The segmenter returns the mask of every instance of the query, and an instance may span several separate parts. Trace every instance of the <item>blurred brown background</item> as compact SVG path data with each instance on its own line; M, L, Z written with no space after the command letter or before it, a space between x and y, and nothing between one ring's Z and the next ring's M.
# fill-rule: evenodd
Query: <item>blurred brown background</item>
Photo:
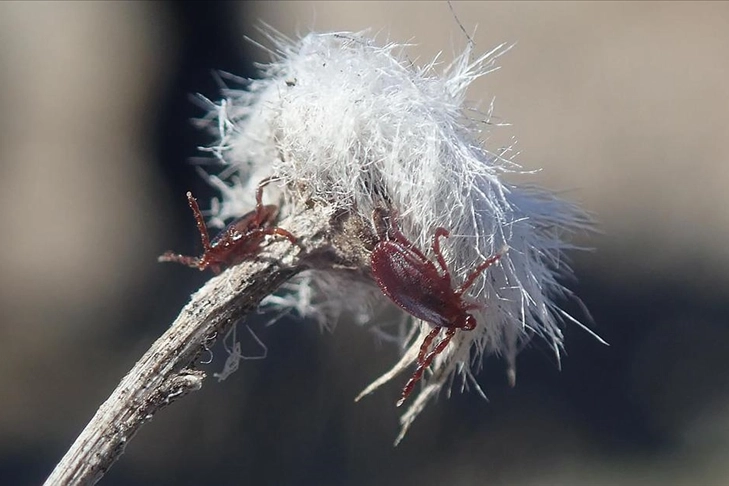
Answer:
M545 168L535 179L596 212L603 234L581 240L597 251L574 256L579 283L572 285L593 313L595 330L612 345L606 348L572 325L567 330L567 353L560 372L545 345L537 343L520 356L517 388L507 388L500 360L489 359L479 379L491 402L460 394L430 406L397 450L390 446L397 432L397 383L356 405L352 397L395 360L396 350L378 345L368 331L342 321L333 334L320 334L315 327L291 320L267 328L251 323L270 350L267 360L246 362L227 382L207 381L203 390L166 410L142 431L101 484L471 485L546 484L729 484L729 416L729 244L729 143L729 3L481 3L453 2L454 9L482 52L504 41L518 43L500 62L502 69L476 82L469 97L486 105L496 96L496 116L514 126L496 129L491 142L493 149L516 137L525 169ZM446 62L466 41L446 2L94 3L0 3L0 309L0 484L37 484L45 477L101 403L207 276L181 267L157 265L154 258L164 250L195 251L195 229L183 196L189 188L204 199L213 195L189 163L212 138L189 121L204 114L189 95L196 92L217 100L216 69L252 77L252 61L268 59L242 37L261 37L252 27L261 20L286 33L371 28L381 40L417 43L410 56L426 61L443 49ZM221 370L224 352L217 351L209 372Z

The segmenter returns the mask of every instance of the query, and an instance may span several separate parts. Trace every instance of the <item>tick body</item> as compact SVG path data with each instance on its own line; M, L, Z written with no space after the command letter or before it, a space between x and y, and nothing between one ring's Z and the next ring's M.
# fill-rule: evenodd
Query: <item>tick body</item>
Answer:
M269 177L259 183L256 194L256 209L239 218L231 223L211 241L203 217L196 200L190 191L187 195L188 203L194 215L203 246L203 253L200 257L185 256L168 251L157 259L161 262L176 262L198 269L202 271L209 268L215 273L220 273L222 268L237 264L256 255L260 250L261 245L267 235L287 238L293 245L297 242L296 238L288 231L273 225L278 213L278 207L274 205L262 205L262 192L264 187L273 180Z
M399 229L393 215L387 215L384 209L376 209L373 214L373 220L379 239L371 255L371 267L374 278L382 292L397 305L410 314L431 324L433 328L421 345L417 360L417 368L405 386L397 405L402 405L435 357L445 349L458 329L471 330L476 327L476 319L468 312L481 306L467 301L462 296L473 284L479 275L500 258L499 254L489 257L472 271L461 286L454 289L451 276L440 248L440 238L449 236L449 232L443 227L436 228L432 241L432 250L435 256L435 262L427 258ZM431 348L433 342L444 328L444 337Z

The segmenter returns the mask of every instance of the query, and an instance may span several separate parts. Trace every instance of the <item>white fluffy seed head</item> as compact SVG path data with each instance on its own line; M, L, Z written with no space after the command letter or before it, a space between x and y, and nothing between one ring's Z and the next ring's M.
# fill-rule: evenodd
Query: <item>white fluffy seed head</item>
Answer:
M511 186L502 180L503 173L520 169L503 154L487 151L480 138L489 114L480 117L464 103L466 90L474 79L495 69L493 61L507 49L503 45L472 61L470 47L439 73L434 62L423 67L416 66L404 55L405 45L378 45L363 33L312 33L295 42L273 34L275 60L262 68L262 79L250 81L245 90L227 92L228 98L216 106L215 114L221 142L210 150L236 172L227 185L215 178L223 193L217 221L243 214L254 206L255 185L263 178L273 174L282 179L283 213L298 203L312 198L369 218L374 207L392 207L398 212L402 232L428 255L434 229L443 226L452 234L441 246L456 286L486 257L501 252L503 257L468 290L467 298L484 306L473 313L479 323L474 331L459 331L445 351L436 358L418 396L403 417L403 432L430 398L459 373L465 386L477 385L471 374L484 355L495 353L504 356L512 368L517 349L535 334L546 339L558 354L562 344L560 324L565 316L554 301L568 293L557 278L570 273L561 252L571 246L563 239L574 230L590 228L589 218L581 210L543 190ZM335 290L346 288L347 282L332 283L333 276L320 273L307 274L287 286L288 295L269 298L266 305L315 317L323 323L353 306L362 315L371 303L373 293L361 289L339 300ZM404 369L411 369L427 325L410 318L410 325L423 331L412 333L403 360L364 393L368 392ZM314 290L327 287L326 299Z

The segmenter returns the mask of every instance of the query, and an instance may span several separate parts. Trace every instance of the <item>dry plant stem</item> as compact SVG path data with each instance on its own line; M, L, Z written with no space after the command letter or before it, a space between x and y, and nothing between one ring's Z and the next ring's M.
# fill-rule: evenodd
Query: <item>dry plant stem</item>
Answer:
M124 378L107 400L100 408L46 481L45 485L83 485L97 483L124 451L125 447L142 425L150 420L157 411L189 393L200 389L205 376L204 372L195 368L195 360L233 325L258 306L260 301L301 270L327 262L354 268L360 268L361 248L343 235L348 225L334 224L336 231L331 231L332 213L326 207L316 206L301 211L280 224L297 235L300 245L296 247L287 241L279 241L267 246L257 259L233 267L207 282L191 299L171 326L151 347ZM344 250L337 248L338 238L348 242Z

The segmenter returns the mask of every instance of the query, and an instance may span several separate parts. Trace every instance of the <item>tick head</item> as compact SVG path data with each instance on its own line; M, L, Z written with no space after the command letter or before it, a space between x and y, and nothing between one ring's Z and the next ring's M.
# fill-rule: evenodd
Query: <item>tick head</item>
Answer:
M465 317L461 319L458 326L455 326L464 330L473 330L476 326L477 322L474 316L464 311Z

